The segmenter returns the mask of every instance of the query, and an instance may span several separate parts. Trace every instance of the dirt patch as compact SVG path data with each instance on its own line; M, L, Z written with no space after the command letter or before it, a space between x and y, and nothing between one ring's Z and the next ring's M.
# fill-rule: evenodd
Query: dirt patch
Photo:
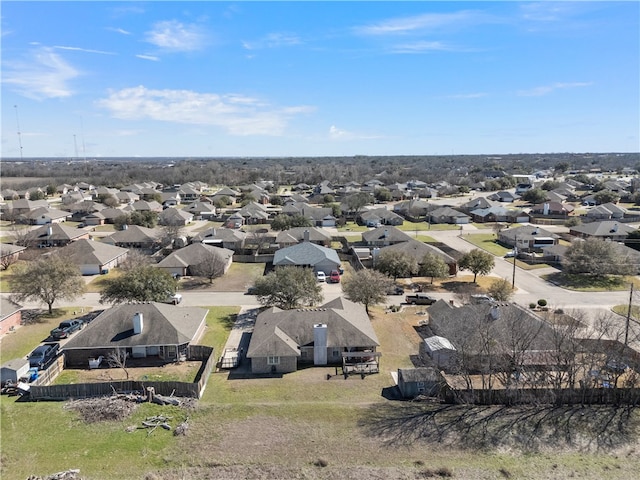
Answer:
M70 383L92 383L123 380L127 380L127 371L129 375L129 380L168 381L183 381L192 382L201 365L201 361L186 361L184 362L177 362L151 367L150 366L144 367L131 366L126 369L118 368L78 369L65 369L65 373L74 379Z

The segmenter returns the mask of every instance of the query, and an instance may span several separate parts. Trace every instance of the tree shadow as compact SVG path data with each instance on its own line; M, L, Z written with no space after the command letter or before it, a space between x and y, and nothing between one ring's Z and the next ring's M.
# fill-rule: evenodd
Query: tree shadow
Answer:
M476 451L507 447L527 452L534 452L551 447L583 451L605 451L620 447L635 441L639 421L635 406L618 407L614 406L521 406L515 407L497 406L441 405L428 405L412 402L371 407L358 423L367 435L380 437L388 447L408 446L416 442L454 446Z

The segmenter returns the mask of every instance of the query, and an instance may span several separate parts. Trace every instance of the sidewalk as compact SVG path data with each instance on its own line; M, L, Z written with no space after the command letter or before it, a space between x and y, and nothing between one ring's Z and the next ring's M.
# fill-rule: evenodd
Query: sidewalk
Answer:
M223 356L225 351L238 351L238 366L242 366L246 361L246 355L253 330L255 324L255 320L259 310L258 308L242 307L231 330L223 351L219 356Z

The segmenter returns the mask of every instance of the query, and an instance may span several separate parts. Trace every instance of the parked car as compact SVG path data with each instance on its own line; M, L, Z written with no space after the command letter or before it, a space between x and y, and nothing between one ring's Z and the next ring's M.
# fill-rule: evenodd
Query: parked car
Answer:
M403 295L405 292L404 288L398 285L395 285L389 289L386 293L388 295Z
M476 304L490 304L495 302L495 300L490 295L484 294L473 294L475 295L471 295L471 303Z
M59 343L47 343L37 347L37 348L33 350L29 356L29 361L30 367L35 367L41 370L45 369L53 359L57 356L59 349Z
M317 281L320 282L326 282L326 274L322 271L318 271L316 275Z
M514 250L509 250L504 256L504 258L512 258L516 256L516 251Z
M415 294L407 295L405 298L406 303L417 305L431 305L438 300L425 293L413 293Z
M171 295L165 302L165 303L169 303L175 305L180 304L183 298L181 294L176 293L176 294Z
M332 283L340 283L340 273L338 270L334 270L330 272L329 281Z
M60 323L58 327L54 329L50 332L51 337L55 339L62 339L67 338L73 333L80 330L84 327L84 322L81 320L67 320Z

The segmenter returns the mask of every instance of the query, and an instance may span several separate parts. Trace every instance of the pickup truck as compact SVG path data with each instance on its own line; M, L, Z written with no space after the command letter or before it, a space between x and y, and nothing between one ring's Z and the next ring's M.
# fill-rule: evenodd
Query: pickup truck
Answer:
M406 303L416 305L431 305L438 300L425 293L417 293L411 294L406 296L405 299Z
M34 367L40 370L44 370L58 354L59 350L59 343L46 343L39 346L34 350L33 350L29 356L29 363L30 367Z
M84 322L80 320L67 320L60 323L58 327L54 329L50 332L51 337L55 339L62 339L67 338L73 333L83 328Z

